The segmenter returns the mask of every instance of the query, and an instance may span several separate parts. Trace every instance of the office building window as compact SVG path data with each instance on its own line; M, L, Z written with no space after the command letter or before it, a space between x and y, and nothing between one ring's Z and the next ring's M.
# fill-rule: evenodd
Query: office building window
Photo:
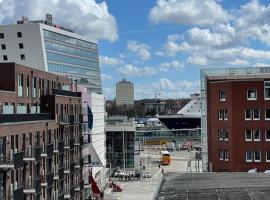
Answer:
M25 54L21 54L21 56L20 54L21 60L25 60Z
M0 39L4 39L4 33L0 33Z
M26 96L29 97L30 95L30 88L29 90L30 86L30 79L28 75L26 77Z
M245 120L251 120L252 118L252 109L246 109L245 112Z
M260 110L258 109L253 109L253 120L259 120L260 118Z
M37 90L36 87L37 89L36 77L32 77L32 97L36 98L37 96Z
M270 81L265 81L264 84L264 94L265 100L270 100Z
M265 130L265 141L270 141L270 130Z
M267 151L266 154L266 162L270 162L270 151Z
M22 74L19 74L17 78L17 84L18 88L17 86L18 93L18 97L22 97L23 95L23 84L24 86L23 79L24 81L23 76Z
M8 59L7 55L3 55L3 60L5 61L9 60Z
M261 160L261 152L258 150L254 150L254 162L260 162Z
M258 130L253 130L253 137L254 141L260 141L260 131Z
M270 109L265 109L265 120L270 120Z
M221 101L225 101L226 99L226 94L224 90L219 90L219 100Z
M21 32L17 32L17 37L20 38L22 37L22 33Z
M23 43L19 43L19 49L23 49L24 48L24 44Z
M2 50L6 50L6 45L5 44L1 44L1 48Z
M248 89L247 92L247 100L257 100L257 90L255 89Z
M248 150L247 152L246 150L246 162L252 162L253 160L253 151L252 150Z
M245 130L245 141L252 141L252 130Z

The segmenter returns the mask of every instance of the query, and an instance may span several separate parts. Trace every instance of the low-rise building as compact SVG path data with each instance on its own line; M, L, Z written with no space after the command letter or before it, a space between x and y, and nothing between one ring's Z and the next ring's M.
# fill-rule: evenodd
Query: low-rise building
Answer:
M209 69L205 70L201 70L202 102L202 124L203 166L205 171L219 171L244 172L255 168L259 171L269 170L270 154L270 127L269 123L270 117L270 67L258 68Z

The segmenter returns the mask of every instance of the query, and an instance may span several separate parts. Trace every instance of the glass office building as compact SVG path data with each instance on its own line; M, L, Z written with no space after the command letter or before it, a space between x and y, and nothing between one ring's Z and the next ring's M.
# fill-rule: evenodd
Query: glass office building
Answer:
M100 70L99 62L98 57L98 53L97 44L72 37L58 33L43 29L44 40L47 62L48 71L62 74L67 75L75 80L79 83L85 85L92 92L101 94L102 92Z

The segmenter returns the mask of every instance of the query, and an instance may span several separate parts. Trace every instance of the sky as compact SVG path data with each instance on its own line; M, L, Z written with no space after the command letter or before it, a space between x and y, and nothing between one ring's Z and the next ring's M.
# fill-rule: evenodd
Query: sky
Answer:
M107 99L115 99L115 83L124 78L134 83L136 99L157 97L164 98L180 98L187 97L192 93L200 90L200 69L228 67L249 67L268 66L270 62L270 0L145 0L111 0L105 1L95 0L0 0L0 24L6 24L13 23L23 15L27 16L31 19L43 19L46 12L54 15L54 22L70 27L77 32L98 40L103 88L103 92Z

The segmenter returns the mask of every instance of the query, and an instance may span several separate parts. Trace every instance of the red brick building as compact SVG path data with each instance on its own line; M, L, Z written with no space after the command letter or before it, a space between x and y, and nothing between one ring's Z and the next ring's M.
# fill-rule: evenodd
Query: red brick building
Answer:
M270 74L266 74L260 71L255 75L250 73L242 74L232 73L212 76L208 75L205 80L206 85L207 123L208 162L208 170L218 172L218 171L245 172L256 167L258 171L262 171L270 169Z
M0 188L0 199L12 199L16 200L27 199L44 199L48 200L57 199L84 199L83 161L82 152L83 138L81 128L82 119L81 110L81 93L71 91L71 81L67 78L33 69L13 63L0 63Z

